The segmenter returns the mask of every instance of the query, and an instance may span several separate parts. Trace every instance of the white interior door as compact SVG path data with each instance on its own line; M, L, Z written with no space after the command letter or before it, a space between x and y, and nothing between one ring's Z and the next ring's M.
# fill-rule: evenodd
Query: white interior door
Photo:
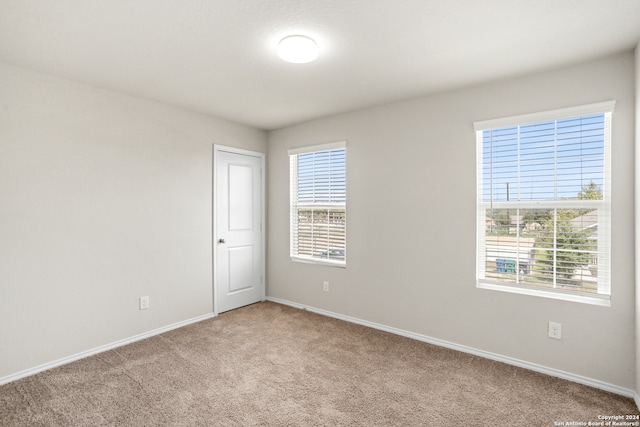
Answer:
M264 154L215 145L215 154L214 223L214 305L216 314L260 301L265 300L264 268L263 221L264 188L262 178L262 171L264 160Z

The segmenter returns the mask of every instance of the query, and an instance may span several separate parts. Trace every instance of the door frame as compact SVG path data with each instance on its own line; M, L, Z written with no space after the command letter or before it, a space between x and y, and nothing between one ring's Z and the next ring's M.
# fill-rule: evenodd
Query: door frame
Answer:
M265 160L266 154L260 152L217 144L213 144L213 167L212 192L213 196L212 215L212 247L213 261L212 265L213 293L213 312L214 316L218 316L218 302L216 297L218 285L217 274L217 267L218 245L215 243L218 241L217 218L216 216L218 203L217 196L217 163L220 152L224 152L260 158L261 204L260 208L261 236L261 250L260 265L262 292L261 299L263 302L266 298L266 255L265 251L266 247L265 240L266 235L265 194L266 189L265 180Z

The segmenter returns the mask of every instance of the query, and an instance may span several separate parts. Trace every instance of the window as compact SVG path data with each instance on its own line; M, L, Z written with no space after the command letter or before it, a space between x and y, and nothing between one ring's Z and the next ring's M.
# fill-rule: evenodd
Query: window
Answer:
M609 306L610 290L610 170L611 118L615 101L566 109L475 123L478 155L477 206L477 283L478 287Z
M290 253L292 260L344 266L346 262L346 142L339 142L291 150L289 151L290 161Z

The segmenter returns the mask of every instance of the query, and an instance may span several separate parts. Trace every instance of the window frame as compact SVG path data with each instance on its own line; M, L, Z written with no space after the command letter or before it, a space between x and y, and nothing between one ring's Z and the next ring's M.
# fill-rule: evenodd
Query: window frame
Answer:
M346 152L347 146L346 141L339 141L321 144L290 149L288 151L290 162L290 216L289 220L290 232L290 259L294 262L322 265L345 268L347 259L347 232L346 215L347 211L346 166ZM345 202L299 202L298 197L298 155L324 151L336 150L345 149L345 162L344 166L345 170L344 178L345 182ZM344 212L344 256L343 260L327 259L297 253L298 241L297 222L299 209L316 209L327 210L329 215L332 212Z
M610 306L611 292L611 151L612 142L611 124L615 101L608 101L598 103L483 121L473 122L476 135L477 161L476 266L476 288L486 289L605 306ZM594 114L604 114L604 139L602 200L564 200L542 201L529 200L523 201L483 201L483 131L515 126L520 126L554 120L592 115ZM486 257L487 253L486 234L486 221L489 204L492 209L557 209L580 208L597 208L599 212L597 237L598 241L598 265L607 266L603 271L598 271L597 293L590 293L516 284L494 279L489 281L486 277Z

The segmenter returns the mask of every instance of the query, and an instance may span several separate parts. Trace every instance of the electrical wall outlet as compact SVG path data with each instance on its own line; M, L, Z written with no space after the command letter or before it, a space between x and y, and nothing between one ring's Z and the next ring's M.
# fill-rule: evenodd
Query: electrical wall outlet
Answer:
M149 297L147 296L143 296L139 298L139 309L141 310L145 310L149 308Z
M323 291L325 292L329 292L329 281L323 281Z
M560 340L562 335L562 327L561 323L560 323L549 321L548 330L548 336L551 338Z

